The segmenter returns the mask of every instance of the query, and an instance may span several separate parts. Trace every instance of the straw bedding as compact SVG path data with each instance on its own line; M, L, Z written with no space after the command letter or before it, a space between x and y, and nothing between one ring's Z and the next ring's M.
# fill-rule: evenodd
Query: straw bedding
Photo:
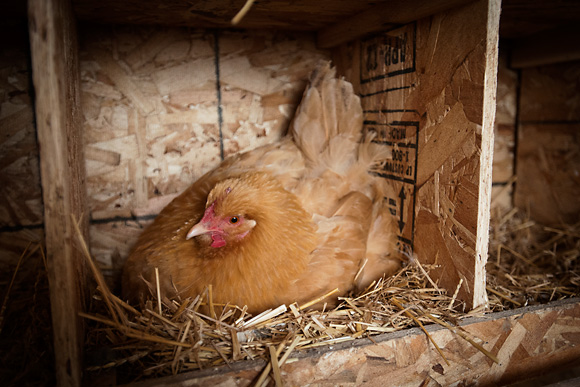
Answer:
M420 265L412 255L396 275L378 281L360 294L344 298L338 308L320 311L308 309L308 304L284 306L257 316L251 316L240 306L213 304L211 287L194 299L172 301L154 296L141 311L128 305L111 293L100 271L94 264L85 245L85 254L91 266L97 285L88 313L82 315L87 322L87 372L97 374L114 368L119 382L127 382L143 378L162 376L222 365L249 359L263 359L268 362L256 385L263 385L280 377L279 368L299 351L380 334L435 323L450 329L496 361L495 357L478 345L486 338L471 337L456 325L461 319L489 311L498 311L578 296L580 292L580 224L550 228L533 222L522 211L515 210L492 217L487 275L488 307L466 312L463 304L454 298L455 289L443 290L429 276L430 266ZM45 349L50 346L50 324L48 302L38 303L40 295L48 296L43 261L39 258L39 266L34 279L19 269L29 258L23 254L23 263L11 273L16 280L13 287L5 287L2 314L3 337L14 326L27 327L27 337L43 337L46 343L40 348L21 337L20 344L11 344L3 359L43 358L39 368L31 361L25 364L52 372L50 357L48 363ZM31 298L34 303L33 313L38 316L33 324L22 322L30 320L29 313L22 313L21 319L12 309ZM21 377L5 361L3 373L16 381ZM35 286L21 287L19 280L35 282Z
M277 370L284 362L292 360L292 352L353 340L431 323L436 323L452 330L495 361L495 357L480 346L481 338L471 337L455 325L462 319L485 312L483 308L465 312L463 303L455 299L454 291L445 292L429 276L430 266L423 266L412 256L395 276L381 279L359 294L341 299L341 304L335 309L318 311L307 309L312 304L282 306L252 317L239 306L213 304L210 288L196 298L176 301L162 300L154 296L143 310L136 310L110 293L101 277L94 307L99 313L84 314L86 318L95 324L88 337L90 347L96 348L104 346L110 348L111 361L89 364L89 372L120 366L128 379L168 375L216 366L247 359L266 359L268 363L256 385L261 385L278 376ZM487 286L489 301L488 311L497 311L572 297L579 294L580 272L577 259L580 249L580 234L579 225L554 228L538 225L516 210L494 218L492 224ZM101 275L94 267L96 277ZM207 316L201 309L210 311Z
M37 386L56 385L55 375L52 330L49 295L49 289L46 268L46 259L41 245L37 242L31 242L22 253L17 261L10 265L3 262L0 271L0 380L2 386Z
M490 238L490 253L487 266L487 288L490 311L497 311L530 305L539 304L571 297L578 296L580 287L580 222L573 225L554 226L550 227L539 224L528 218L525 213L516 208L501 216L493 217Z

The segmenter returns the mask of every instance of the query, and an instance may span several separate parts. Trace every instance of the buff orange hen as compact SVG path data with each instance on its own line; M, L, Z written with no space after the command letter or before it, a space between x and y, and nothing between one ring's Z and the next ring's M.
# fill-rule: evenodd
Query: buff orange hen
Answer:
M308 301L338 287L341 296L356 287L363 287L382 275L396 270L400 263L395 253L394 224L385 214L383 201L390 189L386 181L366 173L370 165L388 156L384 148L362 137L362 111L359 98L355 95L351 84L335 77L335 72L328 63L322 63L313 72L288 134L279 141L227 159L216 168L203 176L167 206L140 236L125 265L123 275L123 296L133 301L143 300L149 293L149 284L155 284L155 268L158 268L161 292L168 297L194 297L212 284L214 302L247 305L250 312L256 312L283 304Z

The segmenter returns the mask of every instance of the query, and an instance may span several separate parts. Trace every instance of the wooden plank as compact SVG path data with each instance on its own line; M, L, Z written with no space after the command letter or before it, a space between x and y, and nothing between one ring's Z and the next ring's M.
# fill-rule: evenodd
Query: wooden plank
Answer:
M415 0L411 1L407 0L392 0L385 4L379 4L366 10L363 12L354 16L348 14L344 19L333 25L323 29L318 34L318 45L323 48L333 47L368 34L391 28L398 25L405 24L450 9L472 2L474 0Z
M362 99L366 131L373 133L376 141L390 148L392 156L372 168L371 173L385 177L395 189L396 197L386 198L390 213L399 224L399 250L414 251L422 262L439 264L440 268L434 274L452 294L463 279L459 297L470 306L486 303L484 266L486 258L490 206L496 81L499 1L478 1L361 40L334 50L341 74L357 78L352 80Z
M491 212L493 151L494 145L494 130L496 107L498 58L499 30L501 6L501 0L490 0L487 6L485 50L484 58L485 66L483 97L483 112L481 134L481 149L478 191L477 218L477 236L475 256L475 279L473 299L473 306L487 304L486 275L485 267L487 263L489 239L489 228Z
M38 137L40 145L40 165L44 204L46 246L55 349L56 373L59 386L81 386L82 345L84 341L82 323L76 313L83 309L85 270L81 251L74 241L76 237L72 217L79 220L82 216L81 229L86 241L88 227L84 181L83 144L81 133L78 60L74 21L69 2L65 0L30 0L29 5L29 28L32 58L33 77L36 99L36 117Z
M567 24L572 25L577 24L580 19L580 5L579 1L555 0L548 2L544 0L504 0L502 3L502 10L500 30L500 34L502 38L513 39L521 38L562 26ZM541 51L547 47L542 45L538 45L538 52L541 56ZM559 38L563 41L572 42L564 38Z
M580 60L580 46L571 42L578 42L580 39L580 27L576 22L574 24L545 31L523 38L518 39L512 42L512 49L511 66L514 68L525 68L545 65L578 60Z
M79 19L104 24L129 24L179 26L186 26L198 28L232 28L231 20L244 5L247 0L223 0L201 1L166 0L160 5L158 1L126 0L122 2L114 0L73 0L75 11ZM307 0L294 0L285 2L269 1L260 1L253 4L250 10L236 27L247 29L266 29L314 31L330 24L336 23L351 15L359 13L371 6L378 3L388 3L390 0L321 0L314 2Z
M157 1L127 0L120 2L113 0L73 0L75 11L80 20L103 24L131 24L177 26L186 26L200 28L231 28L230 20L244 6L245 0L227 0L199 1L167 0L163 2L162 12ZM304 30L315 31L341 24L347 29L352 16L361 14L374 6L379 10L402 1L382 0L322 0L314 2L309 0L295 0L286 2L268 1L256 1L238 27L254 29ZM554 0L548 3L544 0L504 0L502 10L501 36L508 38L517 38L564 25L578 23L580 12L580 5L576 1ZM386 27L384 23L396 14L396 8L391 13L387 13L385 20L379 19L377 24ZM415 0L401 11L405 13L415 7ZM429 6L428 0L421 2ZM404 23L417 19L416 17Z
M461 323L463 330L486 349L499 358L499 364L494 363L482 353L466 341L448 330L434 325L426 326L428 331L451 364L447 366L419 328L374 337L373 340L362 339L306 352L292 354L290 359L281 367L283 382L287 385L384 385L387 377L390 385L404 386L491 385L504 385L561 369L580 359L580 305L576 299L539 306L523 308L512 311L490 314L482 318L470 318ZM248 386L253 383L265 365L263 361L236 362L228 366L130 384L134 387L220 385Z

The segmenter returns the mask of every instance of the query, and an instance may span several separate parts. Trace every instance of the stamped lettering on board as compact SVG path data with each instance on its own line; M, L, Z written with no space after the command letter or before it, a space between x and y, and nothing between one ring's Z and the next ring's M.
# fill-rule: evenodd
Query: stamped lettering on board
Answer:
M412 23L404 27L382 33L362 41L360 75L361 84L373 82L403 74L415 72L416 39L416 24Z
M419 124L419 113L407 105L407 96L415 88L416 23L412 23L405 26L376 35L361 42L361 69L360 76L362 101L364 112L364 131L376 133L373 141L391 149L391 157L381 161L372 166L368 172L390 180L396 188L394 197L385 197L390 215L395 218L398 232L398 248L403 251L412 251L414 238L416 180L417 176L417 159Z

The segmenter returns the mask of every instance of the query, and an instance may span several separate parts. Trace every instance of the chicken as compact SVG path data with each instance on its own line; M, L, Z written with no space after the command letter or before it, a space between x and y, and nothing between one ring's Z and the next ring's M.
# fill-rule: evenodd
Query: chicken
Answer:
M356 288L363 288L385 273L390 274L398 268L400 262L395 251L395 227L390 217L385 215L384 198L391 189L385 180L368 174L367 169L373 163L388 156L384 147L362 137L362 110L359 98L355 95L351 84L335 77L335 70L325 61L315 69L286 136L279 141L226 159L218 167L204 175L163 209L153 222L140 236L125 264L123 275L123 297L133 302L144 301L155 281L155 267L158 271L161 292L168 297L194 297L211 284L214 302L247 305L250 312L254 313L283 304L309 301L337 287L341 296Z

